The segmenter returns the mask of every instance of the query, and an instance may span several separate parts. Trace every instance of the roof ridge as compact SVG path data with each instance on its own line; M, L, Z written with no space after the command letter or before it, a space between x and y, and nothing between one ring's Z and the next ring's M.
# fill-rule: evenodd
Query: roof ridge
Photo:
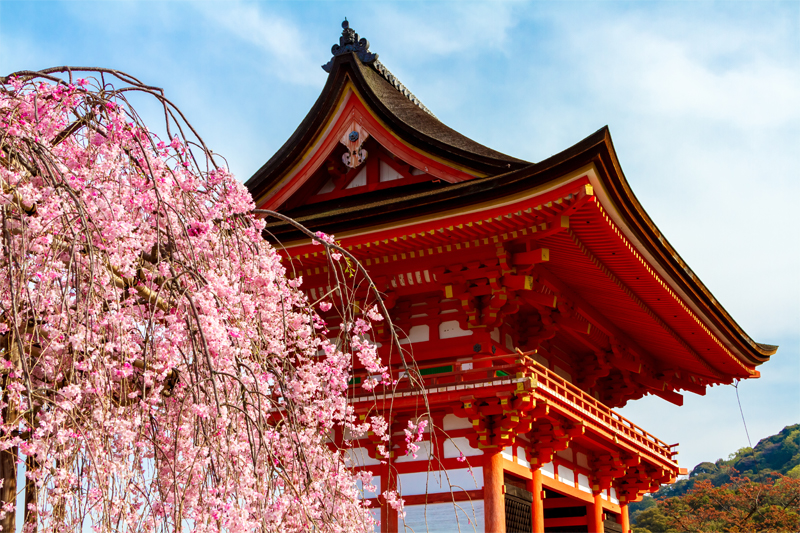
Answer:
M433 118L439 120L407 87L378 60L378 54L369 51L369 41L365 38L361 38L350 26L346 18L342 23L343 30L338 44L334 44L331 49L332 57L322 68L328 73L332 72L334 59L339 56L349 53L354 53L362 63L370 66L411 102Z
M384 65L377 59L369 65L380 74L394 87L410 101L423 111L437 120L439 120L418 98Z

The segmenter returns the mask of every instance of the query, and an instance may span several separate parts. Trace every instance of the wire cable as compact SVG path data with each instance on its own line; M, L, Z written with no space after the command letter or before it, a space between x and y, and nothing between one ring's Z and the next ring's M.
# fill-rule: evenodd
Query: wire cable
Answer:
M749 446L751 449L753 448L745 418L743 412L742 406L739 395L738 386L741 380L736 379L733 386L736 392L736 397L744 427L746 434Z

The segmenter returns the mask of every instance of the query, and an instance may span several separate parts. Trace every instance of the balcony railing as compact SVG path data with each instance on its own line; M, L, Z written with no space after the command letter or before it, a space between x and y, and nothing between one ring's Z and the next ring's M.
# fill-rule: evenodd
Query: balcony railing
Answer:
M524 354L507 354L487 357L481 356L468 360L441 359L417 364L414 369L407 370L397 365L392 367L391 373L396 383L392 386L377 385L371 393L367 393L360 385L368 377L367 373L356 371L351 386L351 401L355 403L393 399L419 395L424 390L432 405L437 403L436 398L443 393L448 393L448 397L472 395L477 398L491 396L497 387L514 389L517 383L530 382L531 392L537 400L546 400L553 410L583 423L587 427L615 442L621 441L641 451L646 451L675 468L676 444L669 445L641 428L579 388ZM409 374L416 376L413 380L409 378Z

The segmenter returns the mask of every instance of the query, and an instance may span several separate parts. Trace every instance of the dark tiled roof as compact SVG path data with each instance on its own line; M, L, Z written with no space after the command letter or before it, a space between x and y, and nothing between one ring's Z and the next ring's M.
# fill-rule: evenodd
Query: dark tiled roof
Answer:
M374 67L363 63L356 52L352 51L334 57L329 64L330 73L327 82L315 104L289 139L245 184L257 200L280 184L287 172L302 158L304 151L335 111L339 96L349 81L353 83L367 105L383 122L392 126L393 133L412 146L448 161L455 166L469 169L476 175L495 175L525 167L531 163L494 150L472 140L445 125L422 106L417 98L407 90L399 89Z
M431 116L436 117L407 87L378 60L376 59L371 65L374 69L384 77L389 83L409 100Z
M442 147L456 148L472 154L502 162L527 165L528 162L512 157L487 147L459 133L446 125L433 115L422 105L416 103L409 97L398 89L383 75L376 70L366 66L359 62L357 66L371 91L377 98L391 113L395 117L420 134L439 142ZM500 164L508 170L509 166Z

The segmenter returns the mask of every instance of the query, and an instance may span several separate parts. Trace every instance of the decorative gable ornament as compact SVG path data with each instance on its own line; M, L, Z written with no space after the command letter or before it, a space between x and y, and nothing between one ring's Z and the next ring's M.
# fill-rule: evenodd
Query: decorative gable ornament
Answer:
M350 126L340 139L340 142L349 150L342 155L342 161L348 168L355 168L362 164L366 159L368 154L366 150L362 148L363 143L369 138L369 133L354 119Z
M369 52L369 41L365 38L359 39L358 35L353 29L349 27L349 23L346 18L342 23L343 29L339 44L333 44L331 51L333 57L328 63L322 66L323 70L330 73L332 68L334 58L347 53L354 52L360 61L365 64L371 64L378 59L378 54Z

